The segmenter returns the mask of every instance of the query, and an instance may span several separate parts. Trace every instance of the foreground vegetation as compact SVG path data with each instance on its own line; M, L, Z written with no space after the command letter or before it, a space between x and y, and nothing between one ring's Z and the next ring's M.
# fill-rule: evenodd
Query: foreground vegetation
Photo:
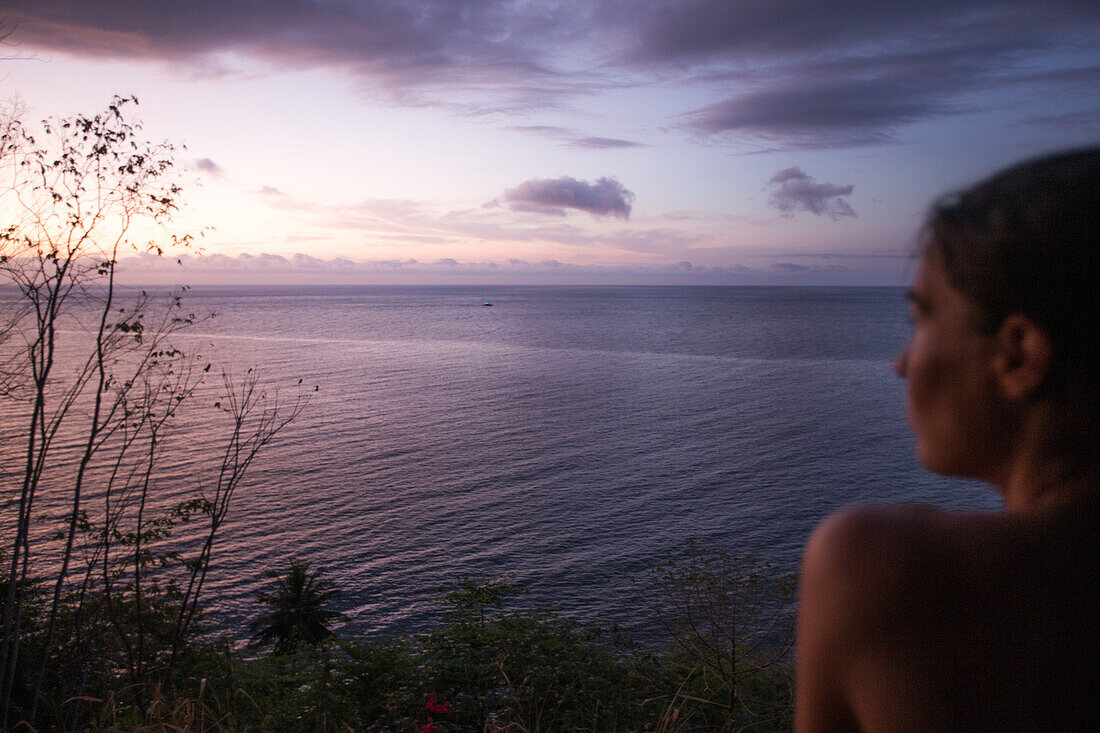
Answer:
M461 577L445 594L438 624L414 633L388 636L330 633L326 624L340 619L327 605L339 594L332 583L297 562L259 598L253 643L235 646L228 635L194 632L170 668L172 601L169 593L150 600L145 612L149 665L141 682L132 681L125 639L100 603L84 600L81 612L102 617L83 620L80 640L67 636L75 605L66 605L56 666L42 691L35 730L342 731L589 731L790 730L791 675L786 655L789 644L789 583L758 562L692 549L638 579L637 603L664 631L657 644L640 645L615 628L580 625L551 609L521 608L520 589L506 580L477 582ZM43 640L42 603L24 605L25 643L32 649ZM32 702L25 674L12 701L11 721L20 721ZM82 695L70 695L76 680L82 682Z

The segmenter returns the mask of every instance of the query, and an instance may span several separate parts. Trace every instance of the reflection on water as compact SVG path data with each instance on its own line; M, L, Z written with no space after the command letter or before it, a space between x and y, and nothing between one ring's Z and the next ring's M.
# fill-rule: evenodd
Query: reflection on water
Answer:
M631 619L624 595L630 577L692 538L702 546L757 554L793 571L807 533L831 509L851 501L915 500L950 506L994 507L995 497L977 486L932 478L916 467L902 412L902 389L889 364L908 333L902 291L895 289L690 288L391 288L199 290L188 294L190 310L219 314L176 340L181 347L240 374L251 364L286 395L298 381L319 387L308 409L251 470L215 552L206 599L216 618L235 625L253 613L249 603L264 580L262 571L301 556L328 568L344 589L343 607L365 628L390 629L423 621L440 586L458 574L495 576L511 571L535 602L553 602L579 618ZM166 448L166 489L191 486L220 438L205 410L188 416ZM4 440L5 466L12 455L11 441Z

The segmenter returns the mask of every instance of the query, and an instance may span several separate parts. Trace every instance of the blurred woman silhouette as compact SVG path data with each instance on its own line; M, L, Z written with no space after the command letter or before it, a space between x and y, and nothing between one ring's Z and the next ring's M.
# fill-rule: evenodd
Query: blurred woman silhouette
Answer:
M933 472L987 481L1001 494L1004 512L950 512L915 506L850 507L826 519L812 535L803 558L797 642L796 731L1100 731L1100 319L1100 148L1030 160L934 205L923 234L920 264L908 296L914 324L911 338L895 365L907 388L906 406L920 461Z

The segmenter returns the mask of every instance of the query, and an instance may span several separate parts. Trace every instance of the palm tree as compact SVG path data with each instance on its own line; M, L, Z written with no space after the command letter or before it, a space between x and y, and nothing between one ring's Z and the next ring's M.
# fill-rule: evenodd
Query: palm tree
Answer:
M331 580L322 577L326 569L322 567L311 573L309 561L294 560L285 571L268 570L264 574L275 581L273 588L259 594L256 600L270 609L252 623L252 644L263 645L274 642L274 653L279 654L293 652L301 642L316 644L332 635L329 624L334 621L348 619L343 613L326 608L326 604L340 596L341 592Z

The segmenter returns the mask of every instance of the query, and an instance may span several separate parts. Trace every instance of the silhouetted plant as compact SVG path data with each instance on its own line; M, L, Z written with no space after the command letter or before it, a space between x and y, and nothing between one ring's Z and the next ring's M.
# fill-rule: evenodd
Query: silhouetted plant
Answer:
M793 641L792 605L794 592L794 577L775 572L769 564L749 556L736 557L724 552L704 550L689 542L685 552L658 565L634 582L638 606L670 641L665 663L679 676L679 686L668 699L661 730L719 729L724 731L789 729L792 697L790 670L786 660Z
M146 690L147 704L139 707L125 679L117 676L94 688L100 699L86 701L76 722L64 730L203 730L222 733L271 730L299 733L342 731L548 731L780 731L789 730L790 667L783 660L761 667L783 651L783 635L762 637L755 656L751 645L733 656L737 665L735 709L726 708L729 672L722 661L712 662L718 671L700 663L701 648L690 652L675 643L666 654L656 654L632 643L613 629L573 621L550 609L512 609L510 602L519 589L505 580L479 582L461 577L446 596L449 606L437 625L425 631L344 640L334 636L312 645L299 630L289 634L299 640L293 654L239 654L225 635L217 641L192 636L185 647L187 654L173 686L157 685ZM691 609L703 608L701 597L720 593L712 608L724 608L731 597L720 592L749 589L731 598L759 598L762 608L783 607L787 587L762 564L692 549L692 554L666 562L652 572L659 597L688 598ZM326 612L325 601L335 598L332 583L300 561L283 573L269 573L276 581L265 595L285 599L306 596L321 602L303 604ZM669 628L682 635L692 625L681 620ZM693 611L694 627L706 637L705 628ZM753 617L750 604L741 606L748 620ZM321 623L331 634L331 617ZM280 608L302 604L279 601ZM770 612L755 617L772 620Z
M659 709L649 701L657 696L661 674L654 657L628 645L614 630L582 625L549 608L513 611L507 608L507 600L522 592L506 578L479 583L463 576L445 598L450 607L446 624L421 636L421 666L424 671L423 693L438 692L447 698L453 711L441 725L461 730L644 730L646 721L656 721Z
M252 643L259 645L273 644L275 654L293 653L301 643L315 645L333 635L329 625L334 621L347 620L345 615L326 606L342 594L332 581L324 577L325 567L310 573L309 561L295 560L283 571L268 570L265 575L275 581L273 588L258 595L257 601L270 609L252 624Z

